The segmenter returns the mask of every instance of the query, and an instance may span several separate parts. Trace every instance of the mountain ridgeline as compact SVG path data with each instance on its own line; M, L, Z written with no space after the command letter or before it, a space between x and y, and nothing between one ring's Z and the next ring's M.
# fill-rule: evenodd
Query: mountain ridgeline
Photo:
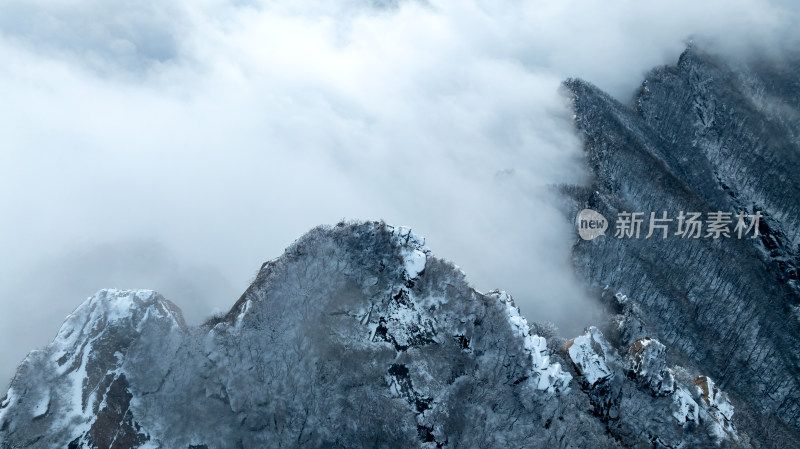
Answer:
M622 313L616 338L622 346L645 336L655 336L670 347L670 361L699 367L733 396L745 427L763 443L778 434L790 435L796 443L800 421L800 296L797 283L800 248L800 70L798 60L780 62L760 61L734 65L691 47L682 54L676 66L658 68L648 75L631 106L622 105L583 80L569 80L565 84L573 99L577 126L584 139L587 156L594 178L590 188L566 189L578 200L574 208L589 207L612 219L622 212L666 213L674 219L683 211L730 213L735 223L737 213L761 214L758 238L746 237L688 239L677 236L647 238L601 238L576 244L572 255L578 272L597 288L607 286L632 298ZM608 304L622 311L609 294Z
M458 267L433 255L423 238L406 229L379 222L342 223L315 228L294 242L280 257L263 264L253 282L228 313L212 317L200 326L187 326L177 306L150 290L101 290L69 315L51 345L27 355L0 404L0 448L501 448L679 448L712 447L757 448L800 447L798 233L800 146L800 65L762 62L734 65L690 47L675 66L653 70L630 106L620 103L584 81L570 80L563 84L574 105L577 130L584 138L588 162L594 175L590 186L564 186L573 213L588 207L611 219L624 211L677 211L763 213L759 239L614 238L613 231L590 241L578 240L573 249L574 267L608 308L608 319L567 340L551 325L526 321L505 291L477 292Z

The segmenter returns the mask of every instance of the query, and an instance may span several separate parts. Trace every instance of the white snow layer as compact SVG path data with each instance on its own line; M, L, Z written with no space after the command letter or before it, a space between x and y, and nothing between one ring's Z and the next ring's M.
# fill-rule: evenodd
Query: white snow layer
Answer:
M54 349L52 359L56 361L65 356L71 359L80 355L75 353L76 345L84 341L95 331L111 323L126 319L132 319L135 311L143 311L139 325L149 318L162 317L170 317L176 326L179 322L168 307L158 307L159 295L151 290L129 290L103 289L85 301L67 317L51 345ZM71 363L63 363L61 374ZM90 340L87 346L92 345ZM82 353L88 353L85 349Z
M613 370L608 367L607 360L608 357L613 357L610 347L599 330L595 326L590 326L583 335L576 337L569 345L568 352L572 361L581 375L591 388L613 377Z
M49 408L50 404L50 393L49 389L46 389L43 394L36 402L32 409L32 417L35 418L40 417L46 414Z
M504 291L494 291L487 294L496 298L504 304L507 319L514 333L523 339L524 350L531 356L534 386L538 389L549 393L556 392L569 392L568 385L572 378L570 374L562 370L559 363L550 363L546 339L538 335L532 334L526 319L521 314L513 302L513 298Z
M700 376L694 379L695 387L693 393L682 385L678 384L673 396L673 401L676 408L673 414L679 424L683 425L688 422L709 422L709 430L714 439L719 443L728 439L738 441L738 433L732 421L734 409L728 399L727 395L718 389L710 377Z
M628 369L634 373L640 379L649 386L652 392L657 395L663 396L671 394L675 388L675 380L671 370L666 365L666 348L661 342L656 339L646 337L636 340L631 346L627 355Z
M703 406L701 410L701 418L709 420L711 433L718 442L730 438L734 440L738 440L738 435L735 427L731 421L734 412L734 408L730 402L726 394L721 391L715 384L711 378L706 376L700 376L695 379L696 391L701 396L701 403Z
M54 428L67 427L69 423L77 423L76 432L86 430L93 419L93 405L97 398L94 394L84 393L85 381L88 377L87 367L95 342L103 336L110 324L128 320L138 331L144 322L151 319L164 318L170 319L174 326L179 326L179 319L167 305L161 302L161 297L153 290L129 290L103 289L85 301L66 318L55 339L48 347L50 355L48 362L54 369L54 373L62 378L58 396L63 403L58 408L64 412L54 422ZM49 404L53 399L48 395L37 400L32 412L36 416L48 412ZM118 372L123 358L115 354L119 364L113 372Z
M699 410L698 404L696 403L689 392L679 384L673 395L673 402L676 408L673 414L679 424L683 425L688 422L692 422L697 423Z
M395 227L387 224L387 228L393 235L396 243L401 247L401 252L404 262L404 269L409 279L417 278L425 268L427 257L430 253L430 249L425 244L425 239L411 232L411 228L403 226Z

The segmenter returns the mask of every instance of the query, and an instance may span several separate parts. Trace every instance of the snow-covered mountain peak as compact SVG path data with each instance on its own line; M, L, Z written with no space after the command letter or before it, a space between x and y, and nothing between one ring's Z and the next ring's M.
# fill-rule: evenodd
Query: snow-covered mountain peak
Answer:
M522 316L510 294L498 290L483 294L471 288L457 266L433 256L423 239L406 228L368 222L315 228L289 246L283 255L264 264L252 284L226 315L214 317L198 328L186 327L177 308L152 290L101 290L72 313L51 345L27 356L0 407L0 441L12 447L129 448L202 447L414 447L427 448L473 445L555 447L560 435L570 435L571 447L613 447L600 417L624 422L638 433L658 431L665 442L710 441L704 432L686 440L681 430L687 422L719 422L718 442L734 436L732 416L722 393L714 393L716 407L701 400L698 389L686 383L674 396L654 399L650 389L628 379L614 350L595 327L574 340L570 350L560 350L559 336ZM614 399L617 389L651 411L647 419L627 415ZM645 376L662 360L663 350L639 359L637 376ZM673 413L684 412L690 421L672 418ZM570 357L578 346L584 349L581 357Z

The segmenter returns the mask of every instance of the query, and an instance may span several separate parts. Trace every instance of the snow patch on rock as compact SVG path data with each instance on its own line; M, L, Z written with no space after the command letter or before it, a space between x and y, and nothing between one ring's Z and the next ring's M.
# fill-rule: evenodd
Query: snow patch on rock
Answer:
M503 304L507 319L515 335L523 339L523 348L530 356L532 363L532 377L536 389L550 393L557 392L569 392L568 384L573 377L562 369L559 363L551 363L546 338L532 333L529 325L513 302L513 298L504 291L495 290L486 295L497 299Z
M613 354L613 350L601 333L596 327L592 326L586 330L584 334L575 338L567 344L568 352L574 365L588 387L592 388L614 377L614 372L609 366L607 362L617 359Z
M735 426L732 421L734 408L730 402L727 395L716 386L712 379L707 376L702 375L694 378L694 385L683 385L678 382L672 396L674 407L673 415L681 426L689 422L706 423L710 435L718 444L726 440L738 441L739 437Z
M6 422L6 416L13 407L9 407L14 404L17 399L14 388L10 387L5 396L0 400L0 425Z
M691 393L679 384L672 396L675 409L673 412L673 416L677 420L678 424L682 425L691 422L697 423L699 420L699 407L696 401L692 397Z
M730 402L726 393L722 392L715 384L711 378L707 376L699 376L694 380L696 387L696 392L700 395L701 401L701 419L709 421L712 436L719 442L729 439L738 440L738 435L735 427L732 422L734 407Z
M413 346L423 346L437 341L437 331L433 320L426 313L415 306L417 302L412 292L402 287L390 295L391 300L387 306L385 315L381 317L371 334L370 341L381 340L389 342L398 350L405 350Z
M655 339L645 337L637 340L631 345L628 351L627 358L628 370L645 385L649 387L654 394L661 396L670 395L675 389L675 380L671 371L666 365L666 348L662 343Z
M392 234L395 242L401 249L401 255L404 261L403 268L408 280L417 278L424 271L428 255L432 252L425 244L425 239L411 232L411 228L403 226L396 227L387 224L387 228Z
M110 324L126 320L136 320L135 328L140 332L142 324L150 319L159 318L166 318L172 321L173 326L181 327L184 323L180 312L169 306L159 294L152 290L129 290L103 289L85 301L67 317L52 344L52 361L60 365L60 375L73 367L77 357L90 353L92 341ZM78 345L84 341L83 347L79 350Z
M43 416L48 412L50 405L51 400L50 395L49 389L45 389L43 394L38 399L34 405L32 409L32 417L37 418Z

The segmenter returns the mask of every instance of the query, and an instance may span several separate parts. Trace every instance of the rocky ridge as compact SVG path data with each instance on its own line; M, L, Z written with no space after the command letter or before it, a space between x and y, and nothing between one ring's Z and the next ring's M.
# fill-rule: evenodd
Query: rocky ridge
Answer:
M658 440L672 447L699 442L738 441L730 405L711 379L706 384L708 402L693 384L675 380L665 364L663 347L653 340L621 357L596 328L564 345L557 336L546 337L536 333L547 326L530 325L504 291L481 293L468 286L458 268L433 256L422 238L408 230L379 223L342 224L332 228L318 227L294 243L283 256L264 264L254 282L227 314L212 318L199 328L186 327L177 308L153 291L103 290L80 306L66 321L53 343L25 359L0 406L0 439L4 447L141 448L174 447L252 447L270 445L298 447L466 447L518 445L556 447L626 447ZM699 423L720 421L720 429L699 429Z
M800 250L797 219L800 208L800 143L798 139L800 84L797 80L800 59L736 61L719 57L690 45L675 65L653 69L630 104L622 104L583 80L569 80L564 84L575 111L575 122L584 144L593 177L590 187L564 187L575 200L571 215L584 208L596 210L612 221L607 235L591 241L577 241L572 252L576 271L597 289L617 323L608 329L615 346L622 349L646 338L656 338L670 349L666 356L673 363L696 368L714 379L715 385L728 392L740 418L738 428L751 436L754 446L765 447L800 445L800 377L800 322L797 266ZM739 238L730 225L730 237L714 238L704 234L694 239L676 235L676 217L687 211L699 212L705 221L709 213L747 214L762 214L757 234ZM624 212L643 212L644 229L638 238L615 238L614 221ZM646 238L650 212L674 219L669 237ZM623 304L614 293L626 294Z

